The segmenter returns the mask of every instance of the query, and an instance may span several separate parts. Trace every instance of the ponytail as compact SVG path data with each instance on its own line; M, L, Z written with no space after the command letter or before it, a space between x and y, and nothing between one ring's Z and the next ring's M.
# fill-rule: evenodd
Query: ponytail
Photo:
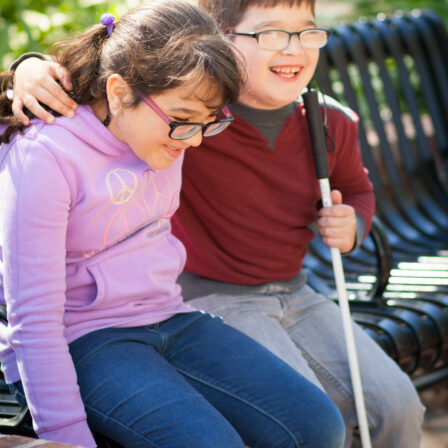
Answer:
M106 26L100 25L94 25L75 39L59 43L54 46L55 54L61 65L65 67L70 74L73 87L73 99L80 104L88 104L97 99L106 97L106 81L108 80L101 76L101 56L103 44L108 38L108 31Z
M12 104L11 100L7 97L7 92L12 86L13 78L14 74L11 71L0 73L0 125L6 125L7 127L5 132L0 137L0 143L9 143L9 138L14 131L17 130L22 131L24 126L21 123L13 114L12 109Z

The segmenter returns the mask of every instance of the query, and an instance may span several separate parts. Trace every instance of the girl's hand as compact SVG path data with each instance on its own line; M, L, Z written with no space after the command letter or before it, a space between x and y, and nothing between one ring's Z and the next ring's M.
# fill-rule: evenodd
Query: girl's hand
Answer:
M356 234L356 216L354 208L348 205L342 203L342 196L341 192L337 190L332 190L331 195L333 206L323 208L319 211L317 225L324 242L331 248L338 248L342 253L349 252L354 246Z
M12 108L14 114L25 126L31 122L22 110L24 106L37 117L42 119L50 124L54 122L54 117L39 104L39 101L48 106L55 111L72 119L78 104L72 100L62 89L56 80L59 80L66 90L70 91L72 88L70 76L66 70L56 62L45 61L37 58L29 58L20 63L15 72L14 79L14 97Z

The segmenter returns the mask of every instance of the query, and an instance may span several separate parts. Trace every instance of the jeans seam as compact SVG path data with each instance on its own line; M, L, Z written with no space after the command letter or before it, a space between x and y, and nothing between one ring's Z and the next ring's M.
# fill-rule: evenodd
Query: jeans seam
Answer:
M162 332L160 327L160 323L158 323L151 325L145 326L146 331L150 332L155 333L161 338L161 341L160 348L157 348L156 344L154 344L154 348L159 354L164 355L166 351L169 341L169 337L168 337Z
M301 444L290 430L280 421L276 418L254 404L235 394L229 391L207 381L201 378L187 372L177 367L176 366L176 370L183 375L193 379L217 390L242 402L261 413L270 419L284 430L295 444L296 448L300 448Z
M310 355L308 351L303 348L295 339L290 336L294 343L300 350L303 356L308 363L312 369L316 374L326 378L330 383L344 394L348 398L353 399L353 394L343 386L341 382L326 369L323 365L319 363ZM285 293L278 299L286 306L283 302L288 300L289 298L293 299L291 293ZM285 328L287 331L289 333L288 329ZM282 327L284 324L282 321Z
M131 432L135 436L146 442L148 442L155 448L161 448L152 441L145 436L142 435L127 425L124 424L120 421L100 411L85 403L85 408L101 417L106 418L110 420L127 431ZM105 434L103 435L107 436L109 435Z
M302 352L303 356L316 374L326 378L329 382L339 390L348 398L353 399L353 394L343 386L341 382L337 380L337 378L330 373L324 366L319 363L305 350L296 342L295 343L299 348Z
M320 364L316 361L309 355L307 351L303 350L297 342L295 342L301 351L304 357L307 361L312 369L316 374L319 380L319 376L324 377L347 398L354 401L354 394L349 392L345 387L343 387L342 383ZM369 409L370 408L366 407L366 415L369 428L373 427L372 426L371 418L369 414ZM354 428L358 428L357 424Z

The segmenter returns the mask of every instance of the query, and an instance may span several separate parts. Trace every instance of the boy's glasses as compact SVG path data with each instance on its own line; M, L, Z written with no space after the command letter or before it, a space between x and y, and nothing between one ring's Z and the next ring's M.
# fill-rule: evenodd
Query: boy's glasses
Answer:
M291 32L280 30L267 30L258 32L246 33L237 33L239 32L229 33L229 35L242 36L247 36L255 38L259 46L264 49L271 50L282 50L288 47L292 36L297 35L300 43L303 48L314 49L318 49L324 47L327 43L330 32L325 29L314 28L312 29L307 29L296 32Z
M229 109L226 107L223 108L223 112L226 118L214 121L207 124L199 123L183 123L172 121L157 105L149 96L140 95L143 101L167 123L170 127L169 136L171 139L178 140L184 140L189 138L201 131L204 137L208 137L216 135L226 129L234 119L231 114Z

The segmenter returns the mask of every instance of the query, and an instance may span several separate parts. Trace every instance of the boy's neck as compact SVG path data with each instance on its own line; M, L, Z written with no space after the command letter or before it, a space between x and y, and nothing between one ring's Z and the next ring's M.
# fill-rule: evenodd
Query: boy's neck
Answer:
M269 143L269 147L265 149L274 149L274 143L281 129L286 118L294 112L297 103L293 102L279 109L269 110L254 108L239 102L238 102L230 107L232 113L247 121L257 128L265 137Z
M255 122L268 123L272 119L276 122L283 121L287 116L291 114L297 104L294 102L288 104L280 108L276 109L261 109L252 107L240 102L238 102L231 106L231 110L241 117L252 123Z

